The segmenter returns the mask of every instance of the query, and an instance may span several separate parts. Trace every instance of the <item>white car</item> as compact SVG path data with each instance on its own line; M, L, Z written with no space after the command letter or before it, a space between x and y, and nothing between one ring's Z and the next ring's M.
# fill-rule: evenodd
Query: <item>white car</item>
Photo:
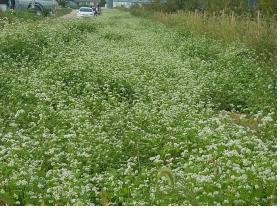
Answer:
M92 8L88 7L81 7L78 12L77 15L78 16L80 17L85 16L94 16L94 13Z

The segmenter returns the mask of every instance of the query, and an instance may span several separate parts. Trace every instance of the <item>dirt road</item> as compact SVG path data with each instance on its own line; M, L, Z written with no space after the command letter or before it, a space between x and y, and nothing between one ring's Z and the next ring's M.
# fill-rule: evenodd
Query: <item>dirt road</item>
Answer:
M59 18L65 19L77 17L77 15L76 15L78 10L72 10L72 12L63 16L62 16Z

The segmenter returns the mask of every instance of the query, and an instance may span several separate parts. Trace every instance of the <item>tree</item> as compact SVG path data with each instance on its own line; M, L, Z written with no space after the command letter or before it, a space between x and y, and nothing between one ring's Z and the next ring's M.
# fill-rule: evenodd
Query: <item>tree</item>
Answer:
M102 7L104 7L106 3L106 0L100 0L99 6L100 5Z
M66 6L67 0L57 0L58 5L63 6L61 7L65 7Z
M162 10L170 12L174 12L178 10L207 10L211 12L224 10L225 12L229 12L234 11L239 14L255 11L258 9L262 11L265 14L272 15L277 13L277 0L152 0L152 6L148 7L154 10Z

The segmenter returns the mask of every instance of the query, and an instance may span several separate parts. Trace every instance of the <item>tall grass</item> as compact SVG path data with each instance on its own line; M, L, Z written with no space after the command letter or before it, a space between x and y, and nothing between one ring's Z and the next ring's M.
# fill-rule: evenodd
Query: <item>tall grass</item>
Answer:
M63 16L72 12L72 9L70 8L61 7L59 8L55 11L55 17L58 17Z
M233 12L226 15L224 11L218 12L211 12L203 11L205 12L191 11L179 11L175 13L155 12L147 11L143 8L132 8L131 13L138 16L148 16L169 26L177 28L183 32L188 32L190 31L202 35L206 35L211 38L224 41L226 43L239 42L254 50L259 58L265 62L276 63L276 43L277 35L276 24L277 26L276 18L272 17L263 17L259 11L253 19L251 15L238 15Z
M55 12L54 15L48 14L47 13L42 16L38 15L37 16L34 12L26 11L15 11L11 10L6 12L1 12L0 10L0 24L1 26L1 21L4 22L12 23L16 21L18 22L35 21L42 20L48 17L51 17L56 18L62 16L63 16L72 12L72 9L70 8L59 7Z
M19 22L34 21L41 20L45 17L41 16L39 16L34 13L27 11L20 11L14 12L12 9L11 11L3 12L0 11L0 26L1 26L1 22L3 23L4 21L10 23L12 23L16 21Z

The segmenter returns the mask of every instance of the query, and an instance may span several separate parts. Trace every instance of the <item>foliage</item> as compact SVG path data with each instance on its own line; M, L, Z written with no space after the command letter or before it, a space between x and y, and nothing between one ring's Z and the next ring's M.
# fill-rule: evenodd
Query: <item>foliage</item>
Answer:
M70 8L59 8L57 9L56 9L55 13L55 17L59 17L70 13L72 12L72 9Z
M272 72L272 76L275 77L276 71L277 40L276 20L273 18L266 18L262 17L258 18L250 18L250 16L240 16L233 12L226 14L223 12L219 13L199 12L181 12L169 14L165 12L152 12L147 8L136 6L130 9L131 14L138 16L151 18L173 28L183 33L189 33L191 32L202 36L206 35L211 38L221 41L225 44L231 44L234 42L242 43L254 51L256 56L262 61L270 65L270 67L275 69Z
M63 7L65 7L67 4L67 0L57 0L58 5L59 5Z
M106 3L106 0L100 0L99 6L100 5L102 7L104 7Z
M107 9L100 18L88 19L46 19L34 22L15 22L10 25L7 19L1 19L0 42L0 77L0 203L11 205L193 205L276 205L276 130L275 87L269 76L263 73L264 64L252 56L250 49L238 44L226 45L207 37L202 38L190 32L180 32L147 19L134 17L127 12Z
M237 13L241 14L245 12L252 11L261 10L263 14L269 15L273 15L277 13L277 0L166 0L165 3L158 1L154 1L154 4L152 6L148 5L149 8L157 9L161 10L163 9L166 11L173 12L179 10L206 10L211 12L223 10L228 11L234 11Z
M10 23L8 24L15 22L35 21L42 20L44 17L36 15L37 14L27 11L19 11L15 12L12 10L5 12L0 12L0 27L5 23Z

